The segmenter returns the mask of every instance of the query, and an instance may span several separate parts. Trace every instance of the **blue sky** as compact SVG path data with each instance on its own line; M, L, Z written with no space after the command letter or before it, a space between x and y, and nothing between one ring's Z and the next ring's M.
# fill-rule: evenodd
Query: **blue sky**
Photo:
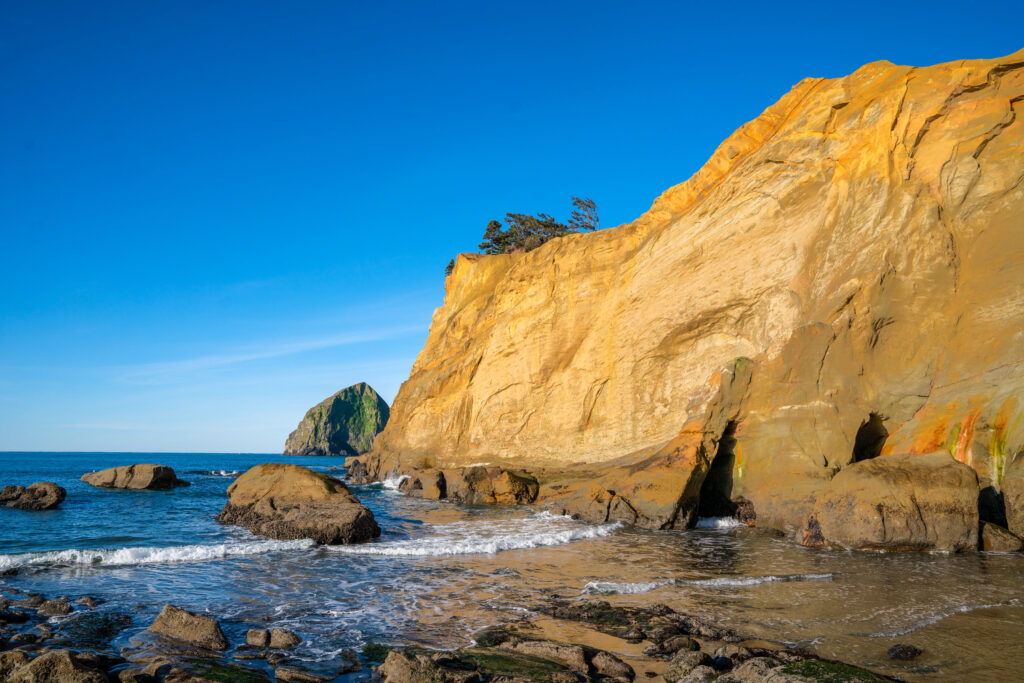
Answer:
M433 309L443 301L443 267L456 252L473 251L488 220L512 211L566 216L571 194L594 197L606 227L629 221L644 211L659 193L698 170L720 141L807 76L840 76L878 59L916 65L1007 54L1024 46L1024 3L986 3L984 11L962 4L927 3L925 10L902 3L776 5L723 3L247 2L6 2L0 22L0 450L276 451L307 408L345 385L366 380L391 401L422 345Z

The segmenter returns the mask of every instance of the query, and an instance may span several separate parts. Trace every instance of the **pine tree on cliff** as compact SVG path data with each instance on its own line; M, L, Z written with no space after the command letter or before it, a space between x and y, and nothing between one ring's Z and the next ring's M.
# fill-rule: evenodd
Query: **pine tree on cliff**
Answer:
M455 263L454 259L451 259L445 268L445 277L450 276L454 268Z
M514 213L506 213L503 225L501 221L491 220L486 227L482 243L477 247L487 254L503 254L518 251L530 251L553 239L570 233L596 230L600 227L596 203L590 198L571 197L573 209L568 225L559 222L550 215L543 213L534 215Z

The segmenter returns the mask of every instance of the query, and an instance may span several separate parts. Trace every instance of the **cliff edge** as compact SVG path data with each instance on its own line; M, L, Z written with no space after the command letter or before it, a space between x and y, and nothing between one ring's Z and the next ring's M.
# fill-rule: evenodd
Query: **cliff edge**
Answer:
M391 419L369 455L354 465L368 479L399 471L425 478L422 489L442 498L446 484L476 466L488 472L526 471L539 482L539 499L591 519L618 519L649 528L691 527L698 515L734 514L752 524L822 536L817 505L838 472L869 459L939 453L974 473L949 475L957 486L978 487L982 519L1001 515L1003 473L1024 447L1021 397L1024 375L1024 50L1004 58L964 61L919 68L874 62L841 79L808 78L723 143L699 173L664 193L637 221L609 230L558 238L531 252L501 256L459 255L424 348L393 404Z

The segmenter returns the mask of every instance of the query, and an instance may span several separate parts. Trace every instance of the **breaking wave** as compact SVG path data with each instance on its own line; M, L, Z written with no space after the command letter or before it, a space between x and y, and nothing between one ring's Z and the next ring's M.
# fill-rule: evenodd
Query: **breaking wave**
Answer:
M874 633L869 634L870 637L881 638L892 638L906 635L956 615L980 610L1011 606L1020 604L1019 600L1014 599L1004 602L976 605L966 605L939 612L925 617L906 627L886 632Z
M315 542L304 539L292 541L263 540L217 544L162 547L137 547L106 549L75 549L56 551L0 555L0 572L38 567L117 566L127 566L166 563L200 562L239 556L254 555L278 551L307 549L316 546Z
M746 577L720 577L690 580L684 579L676 579L659 581L627 583L607 582L588 582L581 591L584 594L639 594L646 593L661 587L672 585L682 585L708 587L744 587L777 582L814 581L831 581L834 577L834 573L820 573L816 574L773 575Z
M731 529L745 526L733 517L708 517L706 518L699 518L695 527L697 529Z
M218 477L227 477L236 478L242 475L243 471L231 470L189 470L183 474Z
M525 519L479 522L458 522L434 527L435 534L425 537L395 541L389 541L353 546L334 546L330 550L347 554L404 557L446 556L476 554L491 554L503 551L562 545L581 540L607 536L621 527L621 523L590 525L562 516L542 512Z
M381 482L383 489L393 491L397 491L402 483L410 477L406 475L401 475L389 477Z

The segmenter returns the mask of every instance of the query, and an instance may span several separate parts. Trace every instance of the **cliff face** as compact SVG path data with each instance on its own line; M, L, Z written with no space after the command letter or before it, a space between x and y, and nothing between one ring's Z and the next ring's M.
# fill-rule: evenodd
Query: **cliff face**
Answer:
M309 410L297 427L288 437L284 449L284 455L343 455L352 456L370 451L376 437L388 422L390 410L387 404L368 384L360 383L344 389L329 397Z
M590 518L618 518L649 527L685 527L699 513L733 512L765 526L794 530L804 528L822 491L840 469L879 455L943 453L975 471L995 516L1003 471L1024 443L1024 171L1024 55L1022 51L1008 57L913 68L877 61L841 79L807 79L724 142L697 175L666 192L636 222L604 231L556 239L530 253L499 256L460 255L447 282L444 305L435 312L426 344L394 403L392 419L375 443L371 471L445 470L483 464L538 472L542 495Z

